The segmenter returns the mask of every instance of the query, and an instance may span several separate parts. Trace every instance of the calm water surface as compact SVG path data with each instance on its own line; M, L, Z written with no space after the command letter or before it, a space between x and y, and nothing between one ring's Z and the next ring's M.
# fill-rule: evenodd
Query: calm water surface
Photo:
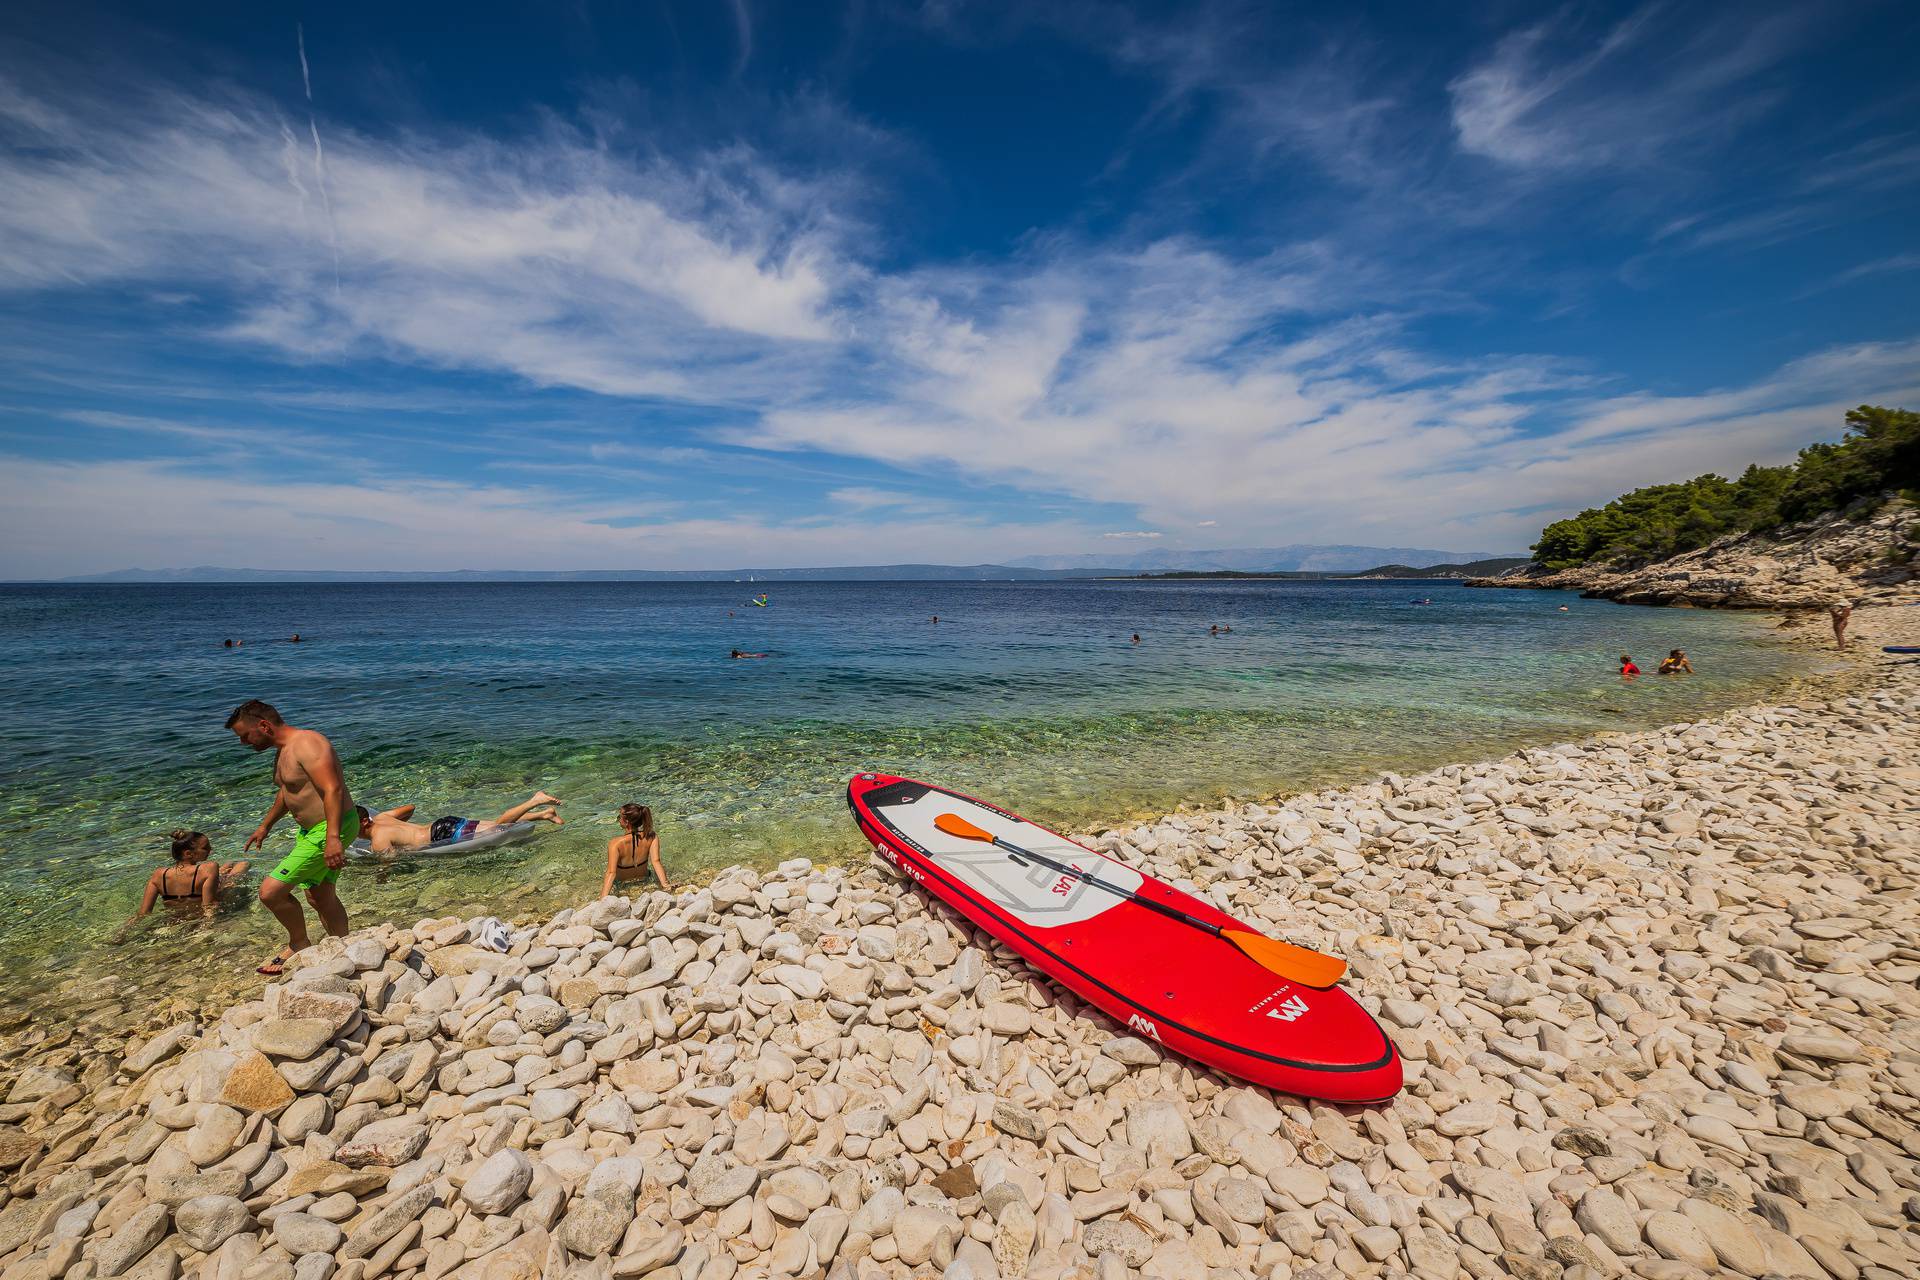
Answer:
M1504 752L1518 745L1695 717L1760 696L1806 666L1756 619L1726 613L1628 608L1551 592L1471 591L1449 583L1061 582L1056 583L518 584L0 587L0 950L12 991L66 1004L135 999L149 986L242 980L278 943L274 922L244 891L212 923L156 917L111 945L176 825L208 831L220 858L232 857L271 801L270 758L247 752L222 725L235 703L258 696L336 741L354 797L374 808L415 802L422 815L491 816L540 787L564 797L568 825L524 846L483 854L350 866L339 887L357 923L484 910L522 916L596 891L616 807L629 799L654 805L670 873L794 856L846 857L863 851L841 799L846 776L864 767L914 774L962 787L1068 829L1107 824L1186 802L1261 795ZM1698 676L1620 682L1613 659L1625 650L1650 669L1673 646L1690 650ZM292 823L281 824L255 868L268 869L291 844ZM766 660L730 661L732 648L770 653Z

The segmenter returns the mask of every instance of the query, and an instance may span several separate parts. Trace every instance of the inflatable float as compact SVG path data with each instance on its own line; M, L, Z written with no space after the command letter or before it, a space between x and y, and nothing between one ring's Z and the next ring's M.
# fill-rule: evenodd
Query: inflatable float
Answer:
M1257 934L1209 904L997 806L927 783L884 773L860 773L850 780L846 800L858 826L879 851L919 885L1055 981L1120 1022L1129 1032L1240 1079L1302 1096L1342 1103L1373 1103L1392 1098L1403 1085L1402 1065L1394 1044L1366 1010L1342 990L1284 978L1243 942L1297 950ZM1340 972L1338 960L1299 950Z

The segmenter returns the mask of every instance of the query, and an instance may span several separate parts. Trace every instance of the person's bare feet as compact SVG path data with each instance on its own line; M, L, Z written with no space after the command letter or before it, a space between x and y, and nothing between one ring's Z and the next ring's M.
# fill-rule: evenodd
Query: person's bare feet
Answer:
M561 803L560 799L541 789L532 797L532 801L536 803L548 803L556 805Z

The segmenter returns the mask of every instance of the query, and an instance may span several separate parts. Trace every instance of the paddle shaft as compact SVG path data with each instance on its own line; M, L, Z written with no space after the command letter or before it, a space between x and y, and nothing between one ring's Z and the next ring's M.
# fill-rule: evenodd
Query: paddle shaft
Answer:
M1011 843L996 836L993 843L1017 858L1028 859L1060 874L1069 876L1167 917L1202 930L1216 937L1224 937L1223 929L1170 906L1156 902L1102 880L1091 873L1065 863L1058 862Z

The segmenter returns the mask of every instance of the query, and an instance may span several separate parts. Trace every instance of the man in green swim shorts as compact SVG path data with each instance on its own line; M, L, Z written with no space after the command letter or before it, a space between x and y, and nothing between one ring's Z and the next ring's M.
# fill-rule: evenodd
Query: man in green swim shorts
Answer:
M289 945L258 969L269 977L283 972L286 960L309 945L304 912L292 892L302 888L328 933L339 937L349 932L349 920L333 886L346 862L345 849L359 834L358 816L332 743L319 732L289 726L272 705L253 699L236 708L225 723L253 751L277 750L274 775L278 792L266 816L243 847L262 847L273 825L291 813L300 829L292 851L263 879L258 896L288 931Z

